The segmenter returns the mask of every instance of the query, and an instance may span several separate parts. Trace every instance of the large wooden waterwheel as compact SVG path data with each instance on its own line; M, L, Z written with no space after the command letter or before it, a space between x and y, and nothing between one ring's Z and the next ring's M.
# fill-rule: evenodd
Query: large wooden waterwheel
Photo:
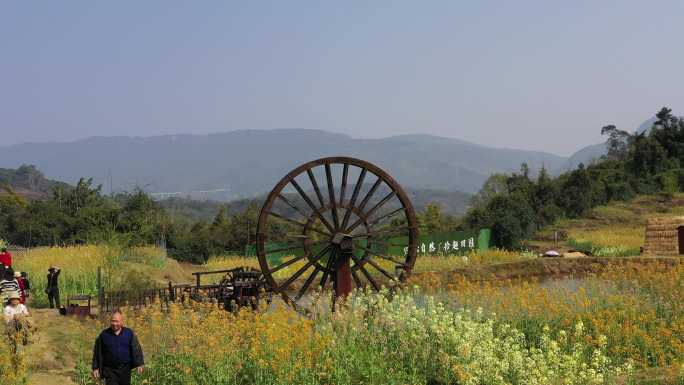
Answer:
M279 293L287 303L299 308L307 292L313 288L332 288L334 299L347 296L354 287L371 287L375 290L404 281L411 272L416 258L418 233L415 212L405 192L391 176L375 165L362 160L346 157L328 157L302 164L282 178L269 194L260 212L257 233L257 254L263 275L272 290Z

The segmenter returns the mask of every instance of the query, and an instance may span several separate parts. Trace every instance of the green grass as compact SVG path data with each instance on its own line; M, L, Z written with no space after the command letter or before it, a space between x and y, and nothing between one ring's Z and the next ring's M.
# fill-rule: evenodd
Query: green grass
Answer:
M640 254L640 249L636 248L631 248L623 246L596 246L590 241L578 241L572 238L567 240L567 245L576 250L598 257L621 257L636 256Z

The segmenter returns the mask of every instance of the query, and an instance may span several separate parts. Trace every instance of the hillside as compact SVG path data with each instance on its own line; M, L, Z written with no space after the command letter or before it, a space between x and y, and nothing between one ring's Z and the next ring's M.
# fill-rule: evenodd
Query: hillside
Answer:
M542 165L551 170L559 169L566 159L549 153L487 147L455 139L424 135L408 135L377 139L357 139L344 135L317 130L283 129L279 130L246 130L206 135L185 135L146 137L95 137L68 143L35 143L4 147L0 153L0 167L16 167L25 163L34 164L52 178L73 183L81 177L92 177L96 184L103 184L105 191L109 191L111 179L115 191L130 190L137 186L151 192L171 193L204 190L223 190L212 195L196 194L192 198L227 200L264 194L286 173L303 162L325 156L342 155L357 157L370 161L387 170L406 188L472 192L476 192L491 173L517 170L522 162L528 162L533 172Z
M540 231L530 245L540 250L556 249L562 251L577 249L591 252L600 256L625 256L638 255L640 247L644 246L646 222L649 218L656 217L680 216L684 215L684 194L678 193L671 197L651 195L643 195L626 202L612 202L606 205L595 207L581 218L560 220ZM559 242L554 242L554 232L558 232Z
M47 197L55 187L69 188L68 184L48 179L44 176L42 172L32 165L23 165L16 169L8 169L0 168L0 194L6 193L4 187L8 187L14 192L28 199L41 199Z

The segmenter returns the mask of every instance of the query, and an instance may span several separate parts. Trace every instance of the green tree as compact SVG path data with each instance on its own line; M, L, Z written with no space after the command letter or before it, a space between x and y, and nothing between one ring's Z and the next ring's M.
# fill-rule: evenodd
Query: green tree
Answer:
M511 195L500 195L493 198L487 205L488 217L488 223L484 224L492 230L492 240L497 247L506 248L517 248L521 246L522 240L526 239L532 235L535 228L535 216L534 211L521 196Z
M228 215L227 210L225 206L221 206L212 223L209 228L209 232L212 244L212 248L216 254L231 250L235 250L235 241L233 238L232 222Z
M443 220L440 206L433 203L429 203L426 207L425 211L418 215L419 227L421 233L426 235L438 233L438 232L442 231L442 222Z
M562 215L561 209L556 205L557 193L554 183L545 167L541 167L537 180L533 187L533 192L531 195L530 204L535 213L536 228L538 229L553 222Z
M559 200L566 214L571 217L578 217L584 214L592 205L592 182L586 169L582 163L578 168L569 173L568 177L562 184L559 193Z
M608 137L606 144L608 152L604 157L604 159L619 160L624 160L627 156L632 137L628 132L617 129L615 125L606 125L601 130L601 135L604 135Z
M124 194L124 202L123 206L119 211L117 222L117 231L130 235L132 244L138 245L154 243L158 240L160 219L163 214L159 205L146 193L141 189L137 188L132 194Z
M505 174L492 174L485 182L481 188L471 199L471 207L478 207L486 205L489 200L498 195L507 192L508 187L507 182L509 175Z

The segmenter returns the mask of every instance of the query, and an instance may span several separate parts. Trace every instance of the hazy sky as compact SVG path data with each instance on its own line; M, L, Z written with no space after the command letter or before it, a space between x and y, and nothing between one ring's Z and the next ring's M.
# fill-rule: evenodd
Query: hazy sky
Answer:
M0 3L0 146L29 141L67 141L94 135L151 135L177 133L205 133L247 128L316 128L346 133L356 137L379 137L410 133L431 133L497 146L544 150L566 155L583 146L601 141L600 126L610 123L632 130L664 104L684 115L684 1L469 1L269 1L163 1L8 1Z

